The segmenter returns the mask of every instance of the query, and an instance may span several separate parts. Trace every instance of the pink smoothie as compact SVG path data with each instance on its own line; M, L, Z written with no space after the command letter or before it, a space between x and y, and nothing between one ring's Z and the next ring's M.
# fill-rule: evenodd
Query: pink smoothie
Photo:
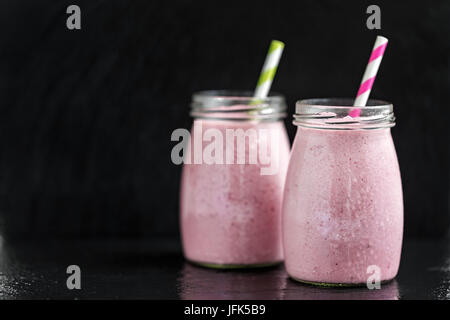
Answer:
M261 175L261 164L249 164L248 148L257 148L260 142L250 143L246 138L246 164L185 164L182 175L181 198L181 215L180 219L182 240L185 257L194 262L223 265L244 265L269 264L282 261L281 228L281 207L283 188L289 153L289 144L283 121L265 122L234 121L194 120L193 129L201 124L204 133L208 128L216 128L226 137L226 129L266 129L269 135L277 135L279 166L275 175ZM191 142L197 140L193 130ZM236 141L234 151L237 152ZM208 144L203 141L203 147Z
M365 283L370 275L366 273L369 265L379 266L381 273L381 280L389 280L396 276L399 266L403 228L403 209L401 179L395 150L389 128L370 130L336 130L299 127L294 143L286 181L283 211L283 228L285 263L289 275L296 279L310 282L359 284Z

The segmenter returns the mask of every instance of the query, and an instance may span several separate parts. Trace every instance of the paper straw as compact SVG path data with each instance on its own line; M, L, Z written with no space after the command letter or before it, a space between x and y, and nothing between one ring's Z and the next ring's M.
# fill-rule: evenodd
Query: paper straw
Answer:
M370 58L361 82L354 104L355 107L364 107L368 100L373 84L383 57L384 52L388 42L387 38L381 36L377 36ZM355 117L359 117L361 110L358 108L354 108L349 114L350 116Z
M262 99L266 98L270 90L274 77L276 73L277 69L284 47L284 43L280 41L276 40L272 40L265 61L255 90L254 97L258 99Z

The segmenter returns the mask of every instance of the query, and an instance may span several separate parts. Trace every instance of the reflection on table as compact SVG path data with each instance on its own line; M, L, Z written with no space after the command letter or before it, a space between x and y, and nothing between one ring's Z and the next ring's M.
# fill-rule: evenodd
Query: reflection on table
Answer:
M381 289L370 290L366 287L348 288L328 288L305 285L290 279L283 266L268 269L246 270L221 270L209 269L185 263L180 273L178 281L178 292L181 299L190 300L242 300L246 299L259 300L283 299L290 300L327 300L331 299L338 300L399 300L399 292L396 280L381 285Z

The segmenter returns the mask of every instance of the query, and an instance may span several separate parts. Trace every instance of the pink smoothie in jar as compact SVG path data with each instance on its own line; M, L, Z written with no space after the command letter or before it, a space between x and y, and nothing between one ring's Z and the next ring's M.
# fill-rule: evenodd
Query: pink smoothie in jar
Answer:
M286 269L289 275L296 280L310 283L328 285L365 285L375 270L379 276L377 280L384 281L393 279L398 271L401 252L403 229L403 205L401 179L395 148L391 136L390 127L394 126L393 108L391 104L379 101L369 101L368 107L362 107L360 117L351 119L348 115L353 100L341 99L311 99L298 102L294 122L298 128L291 155L284 193L283 216L283 238Z
M281 208L283 188L289 155L289 143L283 121L285 106L284 98L276 96L260 100L255 104L249 94L215 91L194 94L191 114L195 117L191 133L191 147L186 156L182 174L181 191L180 223L184 256L190 261L204 266L229 268L272 265L281 262L283 258L281 235ZM205 141L205 136L219 136L224 139L219 147L222 152L221 163L204 161L196 164L194 152L204 153L213 139ZM269 155L270 163L262 156ZM245 139L239 141L239 135ZM190 160L190 164L186 164L186 159Z

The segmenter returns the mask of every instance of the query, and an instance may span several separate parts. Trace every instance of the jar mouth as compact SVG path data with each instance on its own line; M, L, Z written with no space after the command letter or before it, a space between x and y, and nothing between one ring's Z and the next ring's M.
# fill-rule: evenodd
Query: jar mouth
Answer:
M286 103L283 96L275 93L265 98L255 98L252 91L215 90L209 90L207 91L201 91L193 94L191 106L191 115L195 118L204 118L220 120L278 120L286 117Z
M366 106L362 107L357 107L353 106L354 99L348 98L321 98L317 99L308 99L297 101L296 106L296 110L293 123L295 125L314 128L347 130L387 128L395 126L395 117L393 111L393 107L392 103L380 100L373 99L368 101Z

